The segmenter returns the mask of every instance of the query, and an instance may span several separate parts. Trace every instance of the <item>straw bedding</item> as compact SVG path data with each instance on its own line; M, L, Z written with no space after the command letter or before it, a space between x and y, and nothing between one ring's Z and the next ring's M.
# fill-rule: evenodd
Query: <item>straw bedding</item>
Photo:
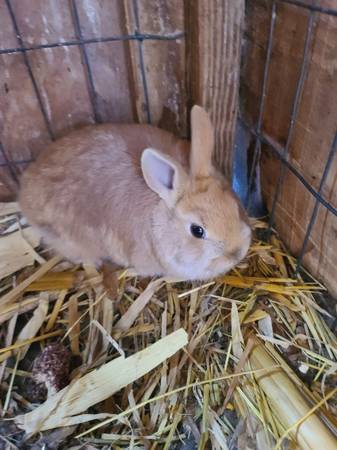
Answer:
M0 204L0 317L1 331L0 366L1 400L0 448L127 449L266 449L289 448L317 449L324 443L324 449L337 449L337 399L336 395L337 339L333 332L335 311L332 301L324 303L325 287L305 273L295 277L295 260L284 249L275 233L267 243L263 240L265 224L255 221L255 239L246 260L228 275L205 283L179 283L164 279L143 280L128 272L102 274L92 267L74 266L40 247L38 239L20 216L17 204Z

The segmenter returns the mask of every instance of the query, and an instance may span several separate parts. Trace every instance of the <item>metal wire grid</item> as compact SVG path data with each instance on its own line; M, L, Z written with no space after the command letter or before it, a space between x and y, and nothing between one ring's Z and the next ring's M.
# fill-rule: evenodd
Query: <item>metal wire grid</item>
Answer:
M326 14L337 18L337 10L307 3L300 0L272 0L272 5L267 48L262 87L258 112L258 119L256 125L252 127L241 118L239 120L250 132L255 138L253 160L248 182L248 195L246 201L249 207L250 201L250 193L254 182L254 178L261 151L261 144L265 145L274 156L280 161L281 169L277 182L269 222L269 230L274 225L275 212L286 171L291 171L314 198L315 202L297 262L297 270L300 269L310 236L312 230L316 220L320 204L337 217L337 211L321 194L337 150L337 131L333 141L319 185L318 189L313 188L291 163L289 159L289 149L303 89L309 65L314 23L317 14ZM300 74L298 78L286 143L284 148L270 140L262 131L262 124L270 65L278 3L285 3L309 10L309 15ZM133 34L129 35L103 37L86 39L83 35L77 7L76 0L70 0L72 19L76 39L48 44L25 46L18 25L10 0L5 1L19 45L14 48L0 49L0 54L10 54L21 53L29 76L50 138L54 141L54 135L29 59L29 51L60 47L75 46L80 47L94 119L97 123L101 121L97 106L97 97L91 67L86 48L87 44L117 41L129 41L134 40L138 42L140 67L146 109L147 121L151 124L151 113L149 103L149 97L143 53L143 42L147 40L176 40L184 37L184 33L176 33L168 35L145 34L141 33L137 0L132 0L133 10L136 26ZM3 157L0 167L6 167L13 178L17 180L17 174L16 167L30 162L29 160L13 161L9 159L1 142L0 143L0 153Z
M252 127L242 118L239 119L242 124L254 137L255 141L253 155L253 160L249 176L246 203L248 210L250 205L252 189L261 152L261 144L264 144L266 148L280 161L281 168L279 176L276 183L276 187L269 219L269 235L274 223L275 213L284 179L287 170L294 174L297 178L315 199L314 205L306 231L297 261L297 272L300 270L309 239L317 217L319 205L324 207L335 216L337 216L337 209L322 197L322 192L334 159L337 149L337 131L334 137L320 181L319 186L317 190L307 182L303 176L291 163L289 159L289 151L294 129L294 125L296 121L304 85L308 73L312 43L314 25L317 14L326 14L332 16L337 17L337 10L309 4L299 0L271 0L272 2L267 49L264 69L262 86L258 111L258 119L256 125ZM309 10L305 40L300 72L297 82L292 108L285 147L276 144L262 132L262 125L266 95L273 43L275 24L277 17L277 5L280 3L286 3Z

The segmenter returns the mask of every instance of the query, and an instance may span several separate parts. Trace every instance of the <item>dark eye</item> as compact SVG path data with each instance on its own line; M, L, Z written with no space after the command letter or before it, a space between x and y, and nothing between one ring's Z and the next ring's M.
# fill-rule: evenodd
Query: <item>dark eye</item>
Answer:
M201 239L205 237L205 232L204 228L198 225L194 224L192 224L190 228L191 234L195 237L199 239Z

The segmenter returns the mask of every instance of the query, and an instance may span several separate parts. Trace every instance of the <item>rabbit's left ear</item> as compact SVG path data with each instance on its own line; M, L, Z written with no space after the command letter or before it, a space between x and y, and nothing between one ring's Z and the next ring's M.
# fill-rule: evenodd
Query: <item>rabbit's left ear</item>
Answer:
M143 151L141 159L141 166L144 179L149 188L158 194L166 203L169 207L173 207L182 194L185 188L187 178L187 174L181 165L167 155L155 149L148 148Z
M206 177L210 175L212 171L212 157L214 145L214 130L209 115L205 109L197 105L192 107L191 116L191 145L190 166L192 175L196 177Z

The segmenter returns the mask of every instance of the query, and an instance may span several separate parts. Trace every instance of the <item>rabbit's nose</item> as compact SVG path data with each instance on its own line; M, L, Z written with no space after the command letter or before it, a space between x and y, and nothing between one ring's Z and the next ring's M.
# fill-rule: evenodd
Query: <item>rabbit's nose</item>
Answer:
M248 251L249 246L243 245L232 250L229 255L234 261L239 262L245 257Z

